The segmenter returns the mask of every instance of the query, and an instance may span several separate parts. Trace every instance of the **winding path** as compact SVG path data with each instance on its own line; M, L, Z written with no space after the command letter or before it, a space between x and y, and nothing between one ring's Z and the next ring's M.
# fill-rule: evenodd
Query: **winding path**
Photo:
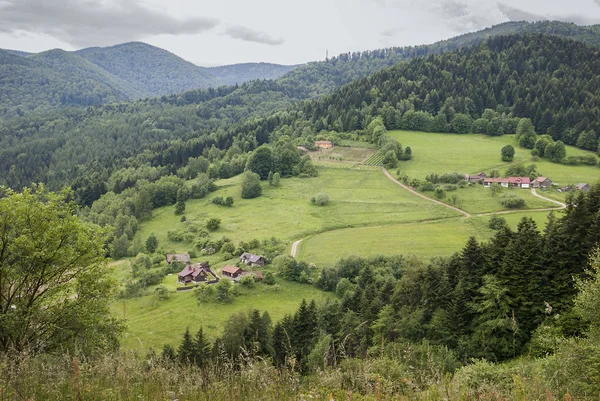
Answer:
M396 184L415 195L434 203L444 206L460 213L464 216L463 219L474 217L480 217L525 212L533 212L548 211L561 210L567 207L565 203L549 198L543 196L537 193L533 187L531 190L532 195L545 200L559 205L558 207L523 210L520 209L516 210L508 210L485 213L473 215L459 208L429 197L402 183L392 176L386 168L382 169L386 177ZM293 242L291 249L290 256L294 257L296 256L298 247L303 239ZM431 221L438 221L452 219L450 216L449 218L432 220ZM430 221L424 221L420 223L430 222Z
M296 241L292 244L291 253L290 252L291 257L295 257L297 252L297 249L299 245L302 240L302 239Z
M440 201L431 198L427 196L422 194L408 186L402 183L393 177L385 167L383 170L384 174L392 181L403 188L412 193L422 198L441 205L456 211L462 214L467 218L473 217L472 215L465 211L459 208L452 206Z

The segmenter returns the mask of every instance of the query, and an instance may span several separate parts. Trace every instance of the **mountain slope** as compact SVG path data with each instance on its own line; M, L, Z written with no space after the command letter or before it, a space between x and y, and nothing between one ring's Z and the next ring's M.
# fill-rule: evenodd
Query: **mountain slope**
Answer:
M222 66L208 68L208 71L218 85L216 86L241 84L245 82L260 79L274 80L291 71L299 66L291 66L268 63L242 63L237 64Z
M127 86L116 81L93 65L80 58L61 51L49 51L36 56L22 57L0 50L0 115L9 115L22 114L29 111L48 109L67 106L89 106L124 100L128 98Z
M388 48L362 52L344 53L325 62L314 62L301 66L280 78L278 82L289 89L301 90L303 97L308 98L330 93L335 89L363 77L368 76L386 67L417 57L443 53L478 44L487 39L498 36L525 33L539 33L564 37L596 47L600 47L600 25L586 26L579 26L575 24L555 21L533 22L520 21L522 22L507 22L475 32L465 34L428 45Z
M76 51L77 54L93 63L115 76L142 90L145 97L176 93L195 88L204 88L215 86L212 76L203 68L186 61L167 51L141 42L133 42L104 48L95 47Z

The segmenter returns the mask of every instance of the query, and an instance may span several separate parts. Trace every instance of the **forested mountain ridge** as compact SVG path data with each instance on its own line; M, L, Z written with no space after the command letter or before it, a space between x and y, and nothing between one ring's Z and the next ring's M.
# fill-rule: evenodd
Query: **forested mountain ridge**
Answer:
M206 69L197 66L165 50L140 42L132 42L104 48L96 47L84 49L74 52L102 68L111 74L128 82L133 86L142 88L144 97L159 96L165 94L177 93L196 88L206 88L214 85L213 79Z
M580 26L573 23L554 21L532 22L521 21L503 23L480 31L469 33L428 45L400 47L394 47L362 52L344 53L323 62L314 62L300 67L282 77L277 81L282 85L304 90L303 97L308 98L329 93L339 87L361 78L372 74L384 68L415 57L439 54L478 44L487 39L498 36L526 33L538 33L563 37L585 43L593 46L600 47L600 25L586 26Z
M329 93L337 88L387 67L415 57L441 53L476 44L490 37L515 33L534 32L563 36L595 46L600 46L600 26L580 26L569 23L545 21L536 23L520 22L510 22L428 45L390 48L361 52L345 53L326 61L314 62L300 66L287 66L265 63L249 63L207 68L194 65L165 50L140 42L134 42L103 48L96 47L62 54L64 63L58 70L47 70L48 66L5 64L6 57L0 57L0 90L11 94L10 99L0 98L0 116L10 117L32 111L68 106L86 106L179 93L189 90L238 84L255 79L276 79L287 94L293 92L294 98L306 99ZM40 55L11 50L0 51L34 60ZM64 75L65 70L75 70L73 75ZM81 58L68 56L78 56L90 62L83 65ZM55 54L56 50L41 54Z
M56 49L36 54L0 49L0 116L9 118L33 111L45 112L52 109L71 106L84 107L184 92L191 89L206 88L238 84L257 79L274 79L296 67L265 63L250 63L208 68L194 65L165 50L139 42L133 42L106 48L90 48L72 52Z
M71 106L90 106L126 100L129 88L100 69L80 57L56 51L51 51L25 58L0 50L0 114L5 117L19 115L36 110L40 110Z
M590 150L598 150L598 135L600 131L600 52L598 48L564 38L535 34L493 37L480 45L426 58L417 58L408 63L401 63L345 86L317 101L304 103L302 116L316 126L315 130L330 129L349 131L366 128L371 116L382 115L387 127L440 132L452 131L452 120L459 114L471 120L468 129L493 135L514 132L514 127L506 127L503 120L510 116L531 119L538 133L550 133L554 139ZM493 120L492 127L486 125Z

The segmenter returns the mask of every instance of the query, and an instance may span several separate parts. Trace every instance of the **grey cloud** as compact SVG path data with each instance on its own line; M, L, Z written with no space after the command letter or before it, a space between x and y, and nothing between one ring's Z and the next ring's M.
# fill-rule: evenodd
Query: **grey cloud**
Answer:
M219 24L218 20L210 18L194 17L179 19L145 8L134 0L121 0L114 4L108 4L96 1L58 0L0 0L0 32L9 33L28 32L45 34L61 40L74 46L86 46L107 45L141 39L148 36L164 34L178 35L199 33L213 28Z
M498 8L509 20L514 21L536 21L545 20L548 18L541 15L534 14L502 3L497 3Z
M600 18L596 17L596 18L590 16L583 13L577 14L551 15L544 15L531 13L502 3L497 3L498 8L510 21L532 21L555 20L568 22L572 22L579 25L585 25L596 24L600 22ZM600 0L593 0L598 4L600 5Z
M467 5L465 4L459 3L455 1L449 1L442 4L441 7L441 13L448 17L455 18L465 17L469 14Z
M284 38L275 38L264 32L257 31L253 29L247 27L241 26L236 25L228 28L224 34L233 38L238 39L245 41L257 43L265 44L273 46L280 45L284 43Z

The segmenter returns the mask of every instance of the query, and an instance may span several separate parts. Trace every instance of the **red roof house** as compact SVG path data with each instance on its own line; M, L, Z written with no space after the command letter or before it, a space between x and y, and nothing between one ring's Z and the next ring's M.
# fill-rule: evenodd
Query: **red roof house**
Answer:
M232 278L236 278L241 275L243 271L239 267L228 265L227 265L223 267L221 272L223 276L229 277Z

